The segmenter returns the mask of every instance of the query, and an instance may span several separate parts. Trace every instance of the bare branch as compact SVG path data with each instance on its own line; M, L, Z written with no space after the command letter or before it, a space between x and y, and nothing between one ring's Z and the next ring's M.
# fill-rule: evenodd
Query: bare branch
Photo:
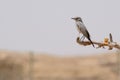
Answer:
M98 47L95 48L105 48L106 45L110 51L111 50L114 48L119 49L120 49L120 45L116 42L113 42L112 34L111 33L109 34L110 42L108 38L105 38L103 42L100 42L92 41L93 43L94 44L98 46ZM92 44L88 41L81 41L79 37L77 37L76 42L81 45L86 46L88 46Z

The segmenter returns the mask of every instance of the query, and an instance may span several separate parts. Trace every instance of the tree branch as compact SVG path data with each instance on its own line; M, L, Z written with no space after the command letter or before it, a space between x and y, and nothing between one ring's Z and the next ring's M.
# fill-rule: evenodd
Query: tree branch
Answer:
M119 49L120 51L120 46L117 42L113 42L112 34L110 32L109 37L109 39L107 38L105 38L103 42L99 42L93 41L93 44L97 45L98 47L95 48L105 48L106 45L110 51L111 50L114 48ZM88 41L81 41L79 37L77 37L76 42L81 45L86 46L88 46L92 44ZM110 41L108 40L110 39Z

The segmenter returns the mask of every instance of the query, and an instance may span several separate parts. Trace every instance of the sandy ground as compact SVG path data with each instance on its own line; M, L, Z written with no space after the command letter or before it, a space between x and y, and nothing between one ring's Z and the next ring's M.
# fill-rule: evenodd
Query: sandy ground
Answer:
M0 80L117 80L118 72L119 71L116 55L118 53L110 53L91 56L86 56L68 57L61 57L57 56L45 55L43 53L39 54L35 53L33 54L29 52L21 52L9 51L1 50L0 53Z

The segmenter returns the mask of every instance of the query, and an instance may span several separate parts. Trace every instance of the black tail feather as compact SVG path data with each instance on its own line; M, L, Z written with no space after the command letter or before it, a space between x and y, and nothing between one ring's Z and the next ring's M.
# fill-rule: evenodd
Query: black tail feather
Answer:
M89 37L88 39L91 43L94 48L95 48L95 47L93 43Z

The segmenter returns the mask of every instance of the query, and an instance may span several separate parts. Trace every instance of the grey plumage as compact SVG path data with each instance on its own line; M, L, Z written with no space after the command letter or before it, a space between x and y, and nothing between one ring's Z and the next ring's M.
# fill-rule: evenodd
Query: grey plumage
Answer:
M74 17L76 18L71 18L75 20L78 32L83 34L83 37L85 37L90 41L94 48L94 45L90 38L90 34L89 33L82 20L80 17Z

